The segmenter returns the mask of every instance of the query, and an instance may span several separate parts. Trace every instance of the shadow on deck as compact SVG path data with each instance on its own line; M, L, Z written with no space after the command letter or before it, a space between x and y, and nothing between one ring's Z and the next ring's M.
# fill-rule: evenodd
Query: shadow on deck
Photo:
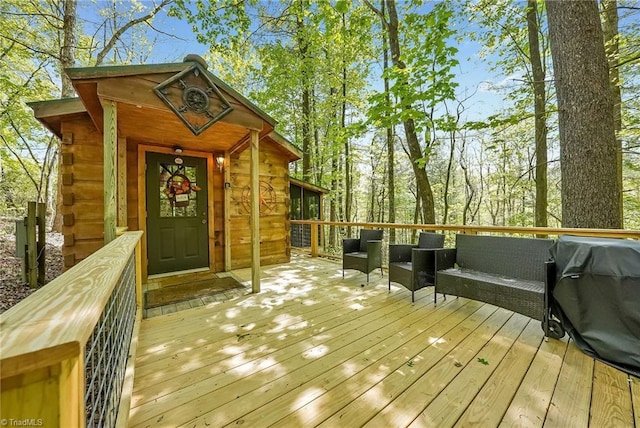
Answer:
M432 286L416 293L416 303L412 305L409 291L393 283L389 293L386 279L373 272L369 286L361 287L365 275L348 270L343 281L339 263L296 255L289 264L262 268L262 292L143 320L140 329L129 423L133 427L278 426L392 427L415 426L504 426L640 427L640 381L586 356L566 339L544 341L539 322L497 307L470 300L450 298L434 307ZM233 271L242 280L250 279L250 269Z

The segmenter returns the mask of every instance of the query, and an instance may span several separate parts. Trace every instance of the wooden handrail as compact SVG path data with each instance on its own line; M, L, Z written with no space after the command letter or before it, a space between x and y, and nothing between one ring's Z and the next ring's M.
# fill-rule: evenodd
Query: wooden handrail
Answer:
M138 247L142 232L137 231L125 233L58 277L0 316L0 378L2 382L2 418L16 417L15 411L28 418L53 419L42 421L47 426L75 426L82 425L84 373L84 348L125 268L131 257L136 259L136 273L140 270L138 252ZM51 384L62 402L51 396L48 404L38 401L40 408L34 407L30 411L27 403L21 401L40 395L48 387L47 394L51 394ZM136 274L136 295L141 295L140 275ZM42 379L41 389L34 390L33 382ZM21 389L30 391L26 397L17 392ZM57 408L66 401L68 409ZM42 409L47 406L55 409Z
M318 253L318 226L362 227L363 228L402 229L432 231L448 231L467 234L488 233L517 234L546 235L558 236L566 234L571 235L616 238L640 239L640 230L608 229L568 228L518 227L520 226L495 226L459 225L415 224L385 223L347 222L336 222L313 220L290 220L290 224L311 225L312 255Z
M105 246L12 308L0 315L0 375L2 379L22 373L25 369L31 370L50 365L68 352L77 352L89 338L106 302L143 232L129 232Z
M640 230L614 229L561 228L526 227L514 226L491 226L467 225L414 224L386 223L346 222L336 222L313 220L290 220L290 224L303 224L325 226L334 226L370 228L403 229L438 231L451 231L465 233L494 232L510 234L558 235L569 234L583 236L594 236L620 238L640 239Z

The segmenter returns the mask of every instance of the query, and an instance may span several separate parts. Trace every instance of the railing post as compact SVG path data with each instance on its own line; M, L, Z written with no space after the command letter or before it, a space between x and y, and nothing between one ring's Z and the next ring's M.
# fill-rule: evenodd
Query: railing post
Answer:
M59 406L59 419L60 427L86 427L85 401L84 358L84 348L82 348L79 354L75 357L62 361L60 365L59 386L59 392L60 402L65 404ZM49 426L44 419L43 426ZM57 406L59 403L52 403L52 406Z
M135 276L136 298L136 305L139 311L143 308L142 277L142 253L141 244L142 240L139 240L136 245L135 250Z
M43 286L45 283L45 278L46 262L45 258L46 244L46 204L42 203L37 203L37 213L36 220L38 228L36 250L37 248L38 271L37 280L38 286Z
M37 219L36 206L36 202L28 202L27 219L26 223L27 225L27 250L26 255L27 267L27 277L30 288L36 288L38 285L38 253L36 233Z
M310 224L311 236L311 253L312 257L318 257L318 229L319 225L314 223L315 224Z

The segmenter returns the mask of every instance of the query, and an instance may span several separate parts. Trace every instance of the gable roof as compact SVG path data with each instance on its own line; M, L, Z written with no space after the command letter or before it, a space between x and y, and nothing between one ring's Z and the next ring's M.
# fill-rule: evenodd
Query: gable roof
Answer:
M103 98L118 101L118 127L127 137L147 141L154 141L150 132L159 135L157 143L161 144L169 131L184 146L200 144L202 140L190 133L185 127L177 126L178 119L153 92L153 88L170 76L197 68L206 74L208 79L229 97L236 109L215 125L217 134L208 133L209 146L204 150L243 150L249 139L249 129L256 129L260 131L260 139L267 138L274 143L293 161L302 158L302 152L286 138L274 131L276 120L217 77L206 70L207 66L203 59L196 55L188 55L184 62L160 64L68 68L64 70L70 78L79 97L50 100L27 103L34 110L34 115L46 128L62 139L61 125L64 120L82 117L91 119L98 131L102 132L103 110L102 106ZM143 123L153 124L149 126L139 126ZM222 137L226 142L222 148Z
M184 70L193 65L198 64L204 68L207 75L214 83L239 101L245 106L272 126L276 125L277 121L244 96L213 74L207 70L207 64L202 58L196 55L187 55L182 63L147 64L137 65L102 66L92 67L80 67L66 68L65 72L72 81L92 80L106 78L123 77L150 74L177 73Z

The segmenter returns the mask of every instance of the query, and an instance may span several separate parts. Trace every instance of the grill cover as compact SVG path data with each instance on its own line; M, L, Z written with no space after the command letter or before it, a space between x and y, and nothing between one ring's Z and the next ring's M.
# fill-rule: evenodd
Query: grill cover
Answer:
M553 311L578 347L586 354L633 375L640 376L640 242L620 239L562 236L550 250L556 263L557 275L553 296L554 300Z

